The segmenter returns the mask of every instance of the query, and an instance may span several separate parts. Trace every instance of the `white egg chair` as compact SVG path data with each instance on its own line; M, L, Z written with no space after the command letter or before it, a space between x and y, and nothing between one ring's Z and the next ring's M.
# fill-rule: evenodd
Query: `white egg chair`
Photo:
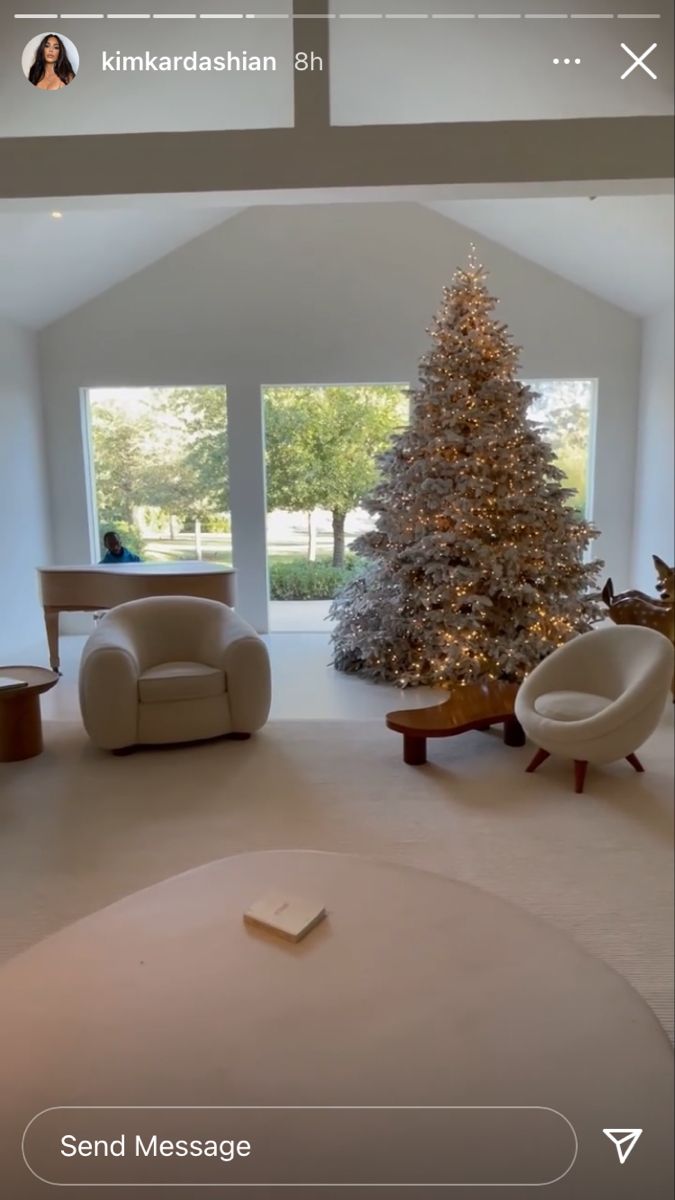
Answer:
M579 636L561 646L535 668L522 684L516 696L515 714L527 735L539 749L525 770L532 772L553 753L574 760L575 792L582 793L588 764L601 764L624 758L638 771L645 770L635 753L656 728L668 698L673 671L674 652L672 643L661 634L643 626L624 625L604 627Z

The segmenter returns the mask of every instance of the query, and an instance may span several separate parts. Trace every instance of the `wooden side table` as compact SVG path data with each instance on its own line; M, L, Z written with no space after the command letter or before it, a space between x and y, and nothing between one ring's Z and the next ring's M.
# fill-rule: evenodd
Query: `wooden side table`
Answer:
M0 694L0 762L20 761L39 755L43 748L42 728L39 696L58 683L58 673L44 668L27 666L0 666L0 675L26 681L26 687Z
M448 699L441 704L422 708L392 711L386 715L386 727L403 734L403 761L409 765L423 765L426 761L426 739L430 737L449 737L475 729L484 730L495 724L504 724L504 744L511 746L523 746L526 740L524 732L514 713L514 704L519 684L496 680L456 687L449 694Z

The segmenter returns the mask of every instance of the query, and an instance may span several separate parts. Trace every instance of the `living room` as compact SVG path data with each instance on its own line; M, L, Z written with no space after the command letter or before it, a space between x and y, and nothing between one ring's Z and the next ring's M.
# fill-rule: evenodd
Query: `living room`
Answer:
M238 1126L259 1157L170 1165L133 1162L132 1140L158 1131L129 1117L122 1152L55 1154L58 1118L7 1160L16 1199L44 1195L49 1183L145 1186L269 1186L270 1175L320 1198L333 1186L409 1188L552 1182L563 1196L669 1195L668 1097L672 1074L673 173L668 62L653 55L659 88L613 99L608 79L535 102L533 82L494 112L496 88L440 125L447 97L433 72L428 94L396 98L373 55L374 25L296 5L294 50L334 58L334 76L245 82L229 129L198 89L180 110L163 108L137 77L115 111L98 76L74 75L72 92L91 85L90 106L33 116L13 104L0 143L1 581L0 602L0 811L3 825L0 969L10 1101L1 1112L11 1143L42 1110L79 1106L67 1134L108 1140L121 1130L84 1106L208 1105L212 1115L189 1127L202 1140L225 1105L250 1109ZM348 443L337 440L309 491L300 487L325 449L317 443L291 488L272 420L353 405L384 409L394 393L398 409L343 509L344 562L326 592L283 589L297 559L302 582L337 563L325 463L350 464ZM242 912L272 890L328 912L297 946L242 922ZM385 1167L338 1106L406 1109L405 1122L373 1130L372 1145L405 1144ZM641 1125L652 1134L653 1154L618 1159L602 1128ZM290 1151L283 1166L261 1106L305 1106L304 1128L280 1126ZM426 1130L422 1108L502 1113L493 1123ZM102 48L97 21L62 23L85 62ZM537 388L551 401L562 443L534 423ZM498 1146L486 1177L480 1157L459 1150L489 1136ZM7 20L16 54L42 24ZM52 1064L39 1078L23 1061L27 1040ZM401 33L386 30L390 70L401 70ZM528 1110L528 1133L499 1122L510 1107ZM116 564L112 531L143 561ZM443 1137L459 1149L455 1176L440 1162ZM192 696L168 693L193 661ZM534 586L524 563L536 543L542 564ZM496 504L482 485L493 479L500 533L485 539ZM269 19L263 49L290 35ZM598 55L608 36L581 20ZM350 56L358 86L348 89L339 64ZM517 537L504 514L522 496ZM176 1147L186 1119L161 1129ZM138 35L119 20L121 50ZM510 1158L513 1140L541 1151ZM222 479L199 475L206 453ZM187 46L175 21L166 45ZM523 595L541 617L522 618ZM187 457L176 458L181 419ZM307 450L286 438L292 461ZM319 513L318 562L310 549Z

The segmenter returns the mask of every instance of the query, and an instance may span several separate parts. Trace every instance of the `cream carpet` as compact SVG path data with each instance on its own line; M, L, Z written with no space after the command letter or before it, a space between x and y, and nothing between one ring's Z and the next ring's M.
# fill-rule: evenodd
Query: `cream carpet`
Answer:
M571 764L550 760L533 776L523 774L532 749L506 749L497 731L429 742L431 762L423 768L408 768L401 763L401 739L375 720L361 723L318 721L274 722L249 742L218 742L190 748L153 749L120 759L94 750L78 725L55 721L45 725L46 753L30 762L0 765L0 960L60 927L138 889L206 861L248 850L297 847L359 853L430 869L494 892L569 932L584 947L621 972L646 999L671 1035L673 1006L672 713L668 711L659 730L640 753L648 772L637 776L625 762L589 770L586 794L577 797L571 787Z

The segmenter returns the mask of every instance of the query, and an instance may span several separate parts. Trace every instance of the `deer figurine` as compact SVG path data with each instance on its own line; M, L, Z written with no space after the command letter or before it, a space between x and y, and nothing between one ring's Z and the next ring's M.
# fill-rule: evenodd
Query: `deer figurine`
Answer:
M650 596L638 590L634 589L615 595L610 577L602 589L601 596L607 607L609 617L617 624L645 625L663 634L675 643L675 567L670 567L658 556L652 555L658 578L657 587L660 598ZM673 683L673 698L675 703L675 677Z
M660 594L662 598L668 601L672 604L675 600L675 584L674 580L675 572L675 567L668 567L664 561L656 555L652 556L657 573L657 590Z

